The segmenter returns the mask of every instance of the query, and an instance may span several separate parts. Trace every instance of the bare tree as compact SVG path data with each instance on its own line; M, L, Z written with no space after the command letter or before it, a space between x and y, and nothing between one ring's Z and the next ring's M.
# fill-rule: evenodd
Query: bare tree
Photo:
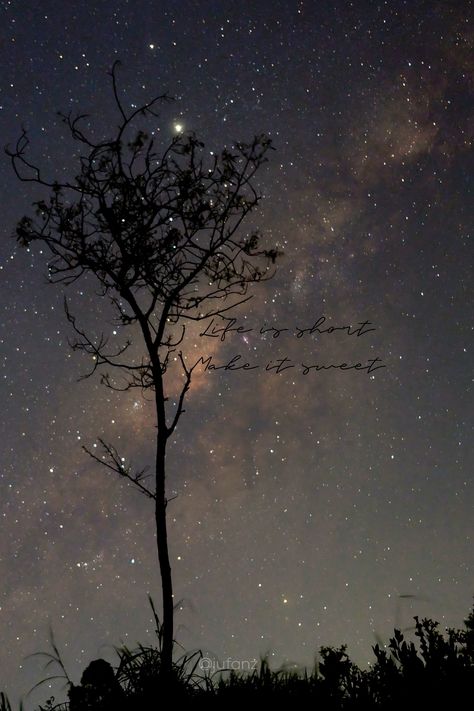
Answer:
M34 201L35 215L21 218L15 232L21 246L39 242L49 249L48 275L52 282L69 286L90 272L99 281L99 294L109 300L121 329L129 336L119 349L110 348L107 336L95 338L79 326L65 299L66 315L76 334L72 348L92 356L93 366L87 377L101 369L101 382L114 389L138 388L153 391L157 425L154 485L150 486L143 471L133 472L113 446L101 440L102 456L88 453L106 467L131 481L139 490L154 501L157 545L162 587L163 618L162 667L164 674L172 670L173 636L173 589L167 537L165 460L168 441L178 423L197 362L191 366L181 349L189 322L221 316L250 299L249 285L271 278L279 250L261 248L258 232L238 236L240 226L262 198L253 183L256 170L264 163L272 142L261 134L248 143L238 143L210 157L194 134L177 134L159 155L152 136L136 126L147 118L157 118L157 106L169 98L161 95L130 112L124 106L117 87L117 62L111 71L112 89L119 120L112 139L96 142L83 127L85 115L60 114L73 139L79 144L79 173L71 182L45 179L41 168L27 159L28 137L24 128L14 148L5 148L19 179L48 189L48 198ZM173 409L166 395L171 354L182 370L182 384ZM119 372L125 379L120 383L112 373Z

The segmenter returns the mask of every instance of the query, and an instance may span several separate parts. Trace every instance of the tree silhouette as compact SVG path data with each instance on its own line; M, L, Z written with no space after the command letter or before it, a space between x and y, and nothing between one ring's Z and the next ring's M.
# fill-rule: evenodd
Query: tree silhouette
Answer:
M180 419L194 369L180 348L189 322L221 316L250 299L249 285L271 278L279 250L262 248L258 231L239 237L239 227L262 198L254 184L255 171L265 162L272 142L264 135L257 136L249 143L237 143L215 155L204 154L204 144L191 133L176 135L160 155L154 147L154 138L136 125L148 118L157 118L157 105L170 99L163 94L128 113L119 95L116 62L111 72L113 95L120 122L110 140L97 141L83 128L85 115L59 114L78 147L79 172L72 181L47 181L41 169L26 158L29 139L24 128L14 148L5 148L19 179L48 189L48 198L34 201L35 215L22 217L16 228L16 238L23 247L38 242L49 248L49 281L69 286L91 272L100 284L99 295L109 300L119 325L129 335L121 347L112 349L105 334L96 339L79 325L65 298L66 315L77 336L70 346L91 356L94 362L87 378L101 368L101 383L115 390L143 389L153 391L156 416L156 454L154 484L150 486L144 470L133 472L113 446L101 440L102 456L86 451L104 466L131 481L139 490L154 501L158 556L162 587L163 619L162 669L165 674L172 670L173 634L173 587L167 540L165 459L168 441ZM166 394L171 355L180 367L182 382L173 408ZM125 380L118 381L113 372L121 373Z

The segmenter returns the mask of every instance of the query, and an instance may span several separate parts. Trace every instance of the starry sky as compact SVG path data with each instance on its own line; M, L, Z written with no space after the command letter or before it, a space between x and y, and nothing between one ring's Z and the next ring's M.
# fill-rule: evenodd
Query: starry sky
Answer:
M225 364L235 354L261 367L249 372L197 371L168 459L169 533L176 600L182 600L176 619L176 638L188 650L200 649L217 659L250 660L268 652L270 662L310 664L320 645L347 643L351 658L363 665L371 658L370 646L397 626L409 628L414 614L436 618L444 626L461 626L474 594L472 535L474 497L472 431L474 38L472 2L225 1L16 2L1 2L0 128L3 145L15 142L24 123L32 140L29 155L59 180L75 175L78 156L56 111L86 111L95 136L106 135L116 123L108 73L117 58L120 93L130 108L166 91L176 97L150 128L165 146L178 129L197 132L209 153L262 132L271 136L275 149L256 181L265 198L244 229L260 228L270 244L285 250L274 279L255 288L253 299L234 315L249 331L229 333L224 342L187 331L187 351ZM42 660L24 656L47 648L50 623L70 674L77 683L86 664L99 655L113 660L113 645L153 641L153 623L146 593L160 601L152 506L144 497L98 467L80 448L103 436L139 466L153 461L154 415L148 395L111 393L96 379L77 382L90 363L69 349L70 328L63 313L64 288L46 283L46 253L18 249L12 235L16 222L40 195L34 186L18 183L5 155L0 161L2 200L0 259L1 462L0 467L0 687L16 699L42 677ZM87 326L107 325L110 311L88 278L67 289L76 313ZM301 364L355 363L375 358L386 366L375 371L303 370ZM342 327L368 321L375 330L361 335L307 332L323 315L328 326ZM265 370L285 357L294 368ZM288 329L274 339L271 327Z

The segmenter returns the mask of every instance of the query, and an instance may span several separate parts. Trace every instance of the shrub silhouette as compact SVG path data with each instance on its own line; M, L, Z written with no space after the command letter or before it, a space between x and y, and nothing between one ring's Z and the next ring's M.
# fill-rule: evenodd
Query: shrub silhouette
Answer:
M80 686L71 685L68 692L69 704L70 711L118 711L124 708L125 694L117 679L116 675L110 663L102 659L98 659L91 662L82 674Z
M474 606L461 630L448 629L444 634L440 632L438 623L430 619L415 618L414 640L408 640L400 630L395 629L393 636L383 648L378 644L373 647L375 662L367 669L361 669L350 660L345 647L321 647L318 661L312 670L298 673L287 669L271 670L266 658L261 660L259 668L245 675L231 670L199 673L200 652L185 655L173 662L172 675L165 680L161 672L161 627L156 614L158 645L140 646L133 650L123 647L116 649L119 662L115 669L103 659L93 660L84 671L79 686L68 681L68 702L55 705L53 697L37 711L148 711L169 698L185 709L202 708L221 708L226 702L239 703L289 702L308 707L316 704L318 711L399 711L424 710L458 704L470 697L474 683ZM12 711L7 697L0 693L0 711ZM49 655L65 670L55 646L55 656Z

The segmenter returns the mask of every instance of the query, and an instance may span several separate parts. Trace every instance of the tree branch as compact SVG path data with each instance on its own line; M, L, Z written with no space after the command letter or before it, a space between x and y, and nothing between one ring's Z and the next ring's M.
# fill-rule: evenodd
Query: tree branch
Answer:
M194 370L197 365L197 363L190 368L186 366L182 352L180 351L178 355L185 374L185 383L181 391L176 411L171 426L167 430L167 437L171 436L175 429L181 416L185 411L183 408L184 401L186 394L190 387L193 369Z
M149 498L156 499L156 494L145 486L142 482L149 467L146 467L135 474L131 474L131 467L125 466L124 461L119 455L116 449L99 438L99 441L105 454L100 457L96 455L84 445L83 450L94 460L109 470L128 480L138 488L140 492Z

